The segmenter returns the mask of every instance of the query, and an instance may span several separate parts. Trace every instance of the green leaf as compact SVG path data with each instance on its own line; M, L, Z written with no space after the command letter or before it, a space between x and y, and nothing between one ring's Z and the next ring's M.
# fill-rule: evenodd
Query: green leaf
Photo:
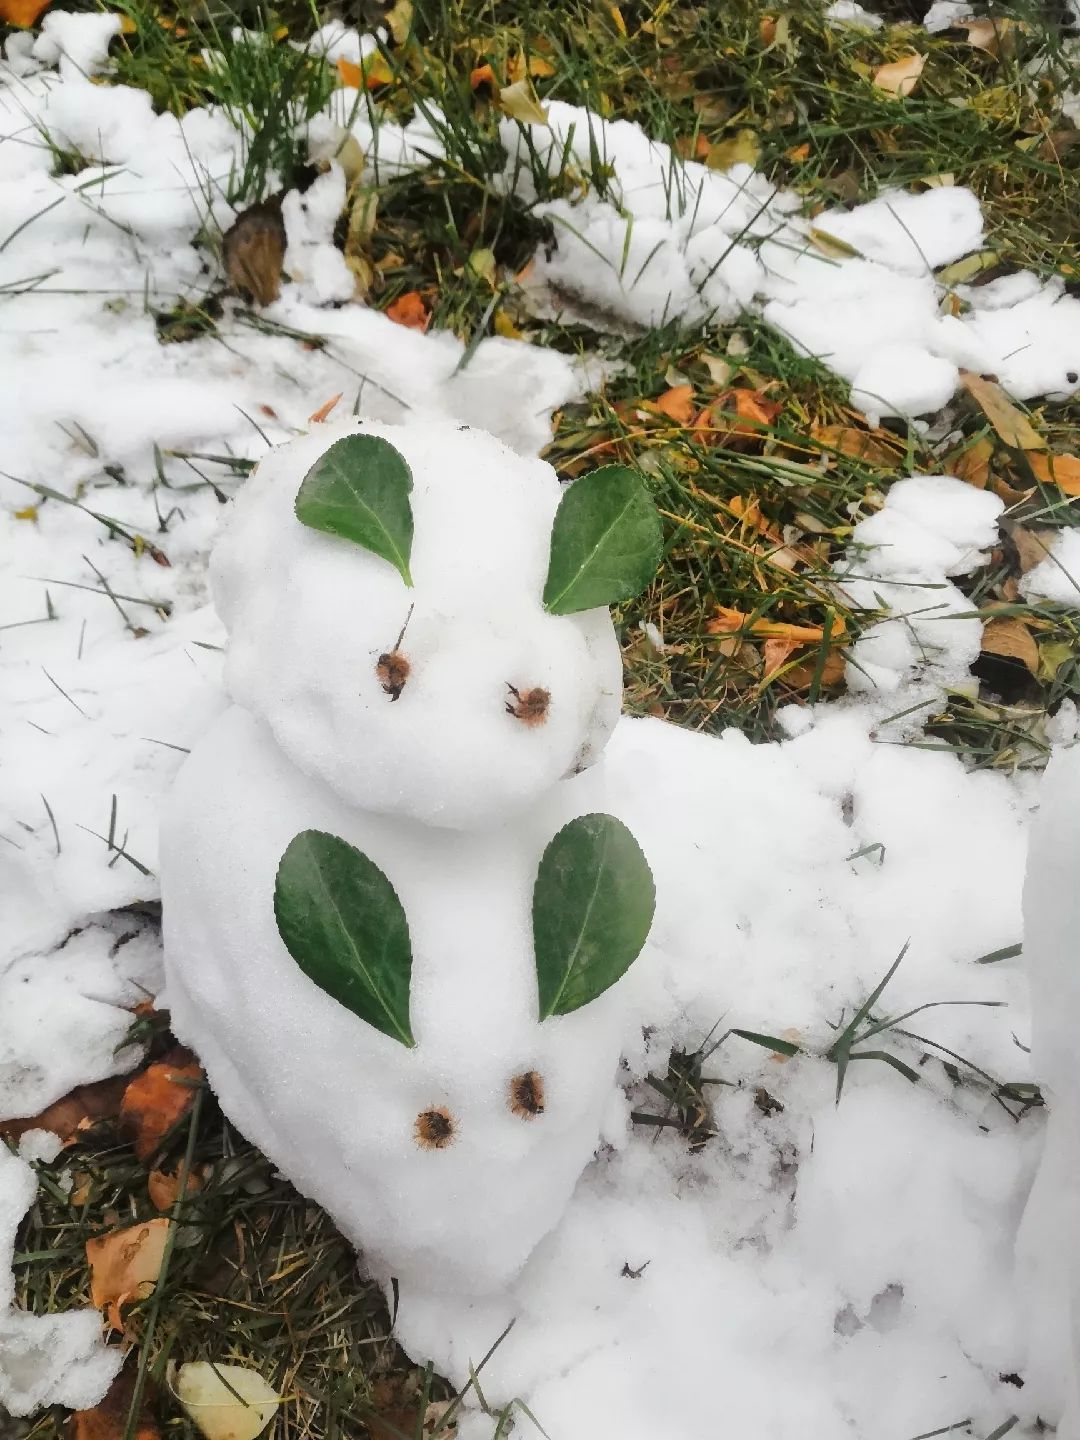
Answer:
M293 837L280 862L275 882L274 907L279 935L303 972L325 992L374 1028L410 1047L415 1044L408 1019L412 956L408 925L401 903L390 881L369 858L337 836L317 830L306 830Z
M633 835L620 821L609 815L593 814L574 819L555 835L541 858L533 895L533 934L541 1020L578 1009L602 994L627 971L643 947L651 926L655 907L655 890L651 870Z
M413 516L409 497L413 484L411 472L402 455L387 441L377 436L360 433L343 437L328 448L307 473L296 496L295 511L301 522L312 528L353 541L393 564L409 587L413 586L409 566L413 533Z
M553 524L549 567L543 597L545 608L552 614L567 614L615 603L638 595L652 581L662 556L663 542L660 518L641 478L628 467L614 465L601 468L572 483L563 496Z

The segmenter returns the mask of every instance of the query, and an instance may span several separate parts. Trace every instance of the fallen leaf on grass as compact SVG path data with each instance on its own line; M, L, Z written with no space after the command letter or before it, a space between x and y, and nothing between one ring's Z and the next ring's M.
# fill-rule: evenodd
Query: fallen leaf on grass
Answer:
M1072 496L1080 496L1080 457L1068 455L1032 454L1027 457L1032 470L1042 483L1056 485L1066 494Z
M121 1311L123 1306L145 1298L151 1293L160 1273L170 1221L161 1217L86 1241L86 1253L91 1272L91 1298L93 1306L104 1310L112 1329L123 1331Z
M254 1370L245 1366L197 1361L181 1365L174 1376L174 1391L183 1408L207 1440L254 1440L269 1424L281 1402L281 1396Z
M119 1372L101 1401L91 1409L77 1411L71 1416L69 1440L121 1440L126 1433L127 1419L133 1397L138 1370L137 1362L131 1358ZM153 1382L147 1377L144 1383L139 1410L133 1434L133 1440L160 1440L160 1430L153 1416L154 1390Z
M408 328L425 332L430 324L431 316L419 291L409 291L402 295L385 309L387 316L396 323Z
M202 1069L187 1050L179 1049L171 1055L150 1066L128 1084L119 1112L119 1128L122 1136L131 1141L139 1159L145 1160L155 1153L168 1132L187 1115L193 1105L196 1083L202 1079Z
M0 0L0 21L21 28L28 28L34 24L51 0Z
M150 1198L156 1209L163 1212L171 1210L180 1192L180 1169L173 1173L158 1169L152 1169L148 1175L147 1188ZM189 1172L185 1189L185 1195L190 1195L201 1189L201 1181L198 1175Z
M912 93L926 64L926 56L914 53L898 61L887 63L873 73L873 84L879 89L898 98L906 97Z
M818 657L813 655L798 664L791 667L783 677L784 684L793 690L800 692L810 691L816 676L820 690L832 690L841 685L846 677L846 660L842 651L830 647L824 663L818 675Z
M763 392L742 388L736 388L726 392L699 414L694 423L694 430L705 443L723 445L731 438L748 436L760 438L783 408L782 402L769 399Z
M989 480L990 466L994 452L993 442L987 436L983 436L965 449L950 465L952 475L979 489L985 489Z
M996 57L1003 52L1010 53L1015 47L1017 22L1003 17L998 19L982 18L961 23L968 44L975 48L983 50Z
M853 426L814 424L810 431L811 439L824 449L877 465L895 467L903 458L903 450L886 431L866 431Z
M825 638L824 627L816 625L799 625L769 620L765 618L752 619L750 615L731 607L717 606L715 617L707 622L706 631L710 634L728 635L744 631L758 638L787 640L799 644L810 644L819 642ZM844 621L838 616L833 618L830 631L830 639L835 639L845 633Z
M336 66L340 85L344 88L365 89L369 90L393 83L396 77L383 56L379 53L372 53L365 57L359 65L344 59L337 59Z
M495 98L499 110L508 117L523 123L548 125L548 113L541 103L530 78L527 77L499 90Z
M71 1144L79 1132L89 1128L97 1121L117 1115L129 1080L127 1076L120 1076L78 1087L34 1117L0 1121L0 1137L17 1141L26 1131L38 1129L46 1130L57 1136L65 1146Z
M1047 448L1047 441L1036 432L1028 419L1008 397L998 384L972 372L961 369L960 374L961 382L978 405L1004 442L1012 448L1028 450L1042 450Z
M1015 522L1006 526L1007 533L1016 551L1020 573L1026 574L1045 559L1051 547L1051 543L1056 531L1051 527L1039 527L1027 526Z
M280 198L276 196L251 206L240 214L223 238L223 252L226 275L230 287L260 305L268 305L279 297L286 245L286 235L281 213Z
M338 392L308 417L309 423L320 423L325 422L330 414L341 399L343 392Z
M728 171L736 164L743 163L756 168L762 153L760 138L754 130L747 128L741 128L732 136L710 145L706 158L707 169L719 171Z
M984 653L1021 661L1033 675L1037 675L1039 666L1039 654L1038 647L1028 627L1017 617L991 618L984 626L980 649Z
M670 388L654 401L649 402L649 407L681 425L688 425L693 417L694 412L693 387L687 383Z

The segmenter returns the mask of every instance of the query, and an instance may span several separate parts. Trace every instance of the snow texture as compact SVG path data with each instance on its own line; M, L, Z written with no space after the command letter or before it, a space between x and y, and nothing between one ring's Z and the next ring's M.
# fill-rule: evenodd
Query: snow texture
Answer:
M1020 581L1020 591L1027 599L1056 601L1080 609L1080 530L1067 528L1060 530L1053 540L1048 555L1028 572Z
M233 508L210 567L215 601L230 638L225 684L235 701L266 722L290 760L357 807L463 828L506 816L538 798L561 776L592 763L615 725L621 705L621 656L607 609L562 616L547 614L542 603L553 520L563 491L553 469L543 461L521 458L486 434L444 422L417 430L347 422L315 427L306 437L266 457ZM413 477L412 589L389 562L348 541L301 525L293 508L303 477L329 445L356 431L388 438L405 458ZM544 724L530 727L506 712L510 690L546 689L551 704ZM379 657L394 651L398 635L411 671L396 701L378 676ZM268 573L282 577L279 586L267 586Z
M96 1310L86 1309L39 1317L13 1308L12 1260L17 1226L32 1203L38 1187L32 1167L26 1161L14 1155L0 1141L0 1408L17 1417L29 1415L44 1406L58 1404L75 1410L96 1404L121 1367L123 1356L118 1346L107 1350L101 1339L101 1317Z
M339 171L284 204L296 274L255 331L227 306L216 340L161 345L153 317L206 294L215 273L196 237L236 217L223 193L245 143L220 111L155 116L145 93L88 79L106 68L114 17L49 12L39 36L11 35L0 75L0 412L7 472L55 494L4 481L0 662L5 699L0 797L0 1109L31 1117L70 1088L135 1063L123 1040L136 1001L160 990L160 951L148 913L159 896L158 817L186 750L197 750L173 802L173 837L204 828L220 852L167 881L174 1000L235 1120L349 1227L356 1192L371 1196L369 1267L402 1271L400 1339L460 1381L516 1316L482 1383L493 1401L521 1397L556 1440L605 1434L683 1440L724 1429L788 1439L909 1438L968 1418L986 1435L1015 1415L1078 1425L1063 1383L1069 1268L1033 1244L1016 1285L1011 1251L1043 1137L1036 1114L1016 1125L976 1077L953 1084L938 1044L998 1079L1048 1078L1063 1108L1029 1215L1028 1236L1067 1235L1055 1177L1077 1183L1055 995L1070 916L1029 885L1027 907L1037 991L1036 1069L1030 1068L1025 973L1017 960L976 966L977 957L1018 942L1027 819L1037 793L1059 797L1041 851L1070 855L1075 784L968 771L955 756L901 745L888 717L964 681L975 634L951 583L993 539L993 501L944 478L913 477L862 524L835 583L891 616L858 643L875 683L841 703L785 711L785 743L686 734L657 721L620 721L599 763L541 795L513 822L496 814L460 833L357 810L284 758L263 721L228 707L221 680L222 623L208 604L207 553L244 477L206 455L256 461L274 444L305 432L308 414L340 392L342 413L407 425L418 446L450 420L485 428L526 458L546 443L551 410L581 391L588 377L562 356L503 339L484 341L468 361L454 336L414 334L356 303L325 308L343 278L325 249ZM861 252L812 236L798 204L743 165L723 175L680 163L632 126L553 104L551 136L586 174L589 127L613 173L611 196L547 202L559 245L536 269L550 300L626 326L754 311L835 367L881 414L931 409L952 394L959 364L994 371L1017 396L1075 391L1077 300L1024 276L962 291L972 310L942 319L933 269L982 245L979 211L966 190L944 190L816 217L815 227ZM265 909L273 851L315 817L368 846L400 888L417 945L416 1050L373 1063L383 1041L287 970ZM609 808L634 828L658 876L658 918L646 952L617 989L577 1015L539 1025L530 1009L527 900L540 851L560 821L581 805ZM0 1149L0 1403L13 1412L97 1401L117 1368L92 1311L38 1319L11 1308L14 1234L35 1192L31 1165ZM440 150L438 113L382 124L359 92L340 92L309 130L311 149L370 180L423 166ZM839 1107L827 1047L910 937L882 1013L961 999L906 1021L932 1044L886 1032L872 1043L920 1068L917 1086L876 1060L850 1065ZM671 1129L629 1124L628 1109L665 1115L644 1075L663 1076L672 1045L689 1050L724 1041L704 1065L718 1134L697 1154ZM314 1127L311 1054L358 1038L350 1075L382 1098L366 1114L323 1073ZM505 1112L505 1076L524 1063L548 1067L551 1105L532 1122ZM418 1109L440 1099L463 1118L459 1146L404 1155ZM539 576L552 502L533 497L520 516L544 536L501 537ZM340 1156L363 1135L388 1158L385 1181L344 1176ZM797 1035L807 1053L783 1065L729 1029ZM270 1116L266 1097L300 1065L281 1026L309 1056L294 1107ZM355 644L325 595L310 644ZM508 182L531 202L519 128L507 123ZM355 63L369 41L330 25L319 43ZM44 134L86 163L59 176ZM470 1410L462 1440L491 1436L494 1420ZM1075 576L1080 567L1067 530L1053 552ZM268 613L286 588L269 565L263 583ZM1026 578L1030 595L1053 593L1040 565ZM411 1189L418 1164L437 1178L421 1196ZM388 1216L391 1172L410 1175ZM261 944L238 950L241 913ZM425 748L415 762L449 789ZM455 985L437 961L464 956ZM507 603L531 615L516 577ZM204 926L205 954L185 953ZM423 1245L402 1255L408 1227Z
M956 391L960 368L995 374L1014 397L1065 399L1080 388L1080 300L1026 272L958 292L972 309L960 317L939 313L944 288L933 272L982 247L981 207L970 189L945 185L916 194L893 190L853 210L830 210L806 221L798 195L778 190L744 164L722 173L679 158L629 121L610 121L562 101L550 104L548 127L524 127L506 120L501 131L508 158L502 182L528 201L537 195L531 166L538 163L552 178L568 172L584 192L576 201L560 199L534 205L555 227L555 248L536 252L529 284L543 311L644 328L673 321L729 323L745 310L757 311L805 354L813 355L852 384L852 400L874 420L887 415L916 416L938 411ZM591 179L595 163L604 170L603 190Z
M1052 1398L1050 1414L1059 1415L1058 1440L1076 1440L1080 1433L1080 1247L1075 1220L1077 1195L1080 1191L1080 1093L1076 1065L1076 1036L1080 1010L1080 972L1076 964L1076 937L1080 916L1076 879L1080 850L1077 815L1080 810L1080 746L1057 750L1046 772L1039 811L1032 829L1028 871L1024 889L1025 949L1031 978L1033 1063L1037 1066L1050 1109L1046 1146L1025 1215L1018 1250L1030 1328L1029 1368L1038 1387Z

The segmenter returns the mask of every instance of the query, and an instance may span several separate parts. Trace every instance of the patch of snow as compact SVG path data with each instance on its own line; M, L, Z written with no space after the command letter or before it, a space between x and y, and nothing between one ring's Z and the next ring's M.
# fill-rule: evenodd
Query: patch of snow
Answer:
M1073 528L1061 528L1054 539L1047 556L1030 570L1020 581L1019 588L1022 595L1029 600L1050 600L1074 607L1080 607L1080 530Z
M883 28L884 22L880 16L867 10L855 0L836 0L825 10L825 18L828 23L839 26L848 25L869 30L877 30Z
M59 1404L75 1410L92 1406L101 1399L124 1362L120 1347L106 1348L101 1339L101 1316L94 1308L40 1316L13 1308L14 1284L11 1270L17 1226L36 1195L37 1183L29 1163L13 1154L0 1141L0 1406L16 1418L29 1415L45 1406Z
M934 0L923 18L924 28L930 33L938 33L956 26L974 18L974 12L967 0Z

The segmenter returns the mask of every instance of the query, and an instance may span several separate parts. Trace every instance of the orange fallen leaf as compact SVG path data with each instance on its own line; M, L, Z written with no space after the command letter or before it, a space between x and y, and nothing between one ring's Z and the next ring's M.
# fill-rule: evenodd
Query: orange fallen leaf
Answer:
M0 1121L0 1137L17 1141L27 1130L40 1129L49 1131L58 1137L65 1146L71 1144L79 1132L89 1128L98 1120L115 1116L118 1112L129 1081L128 1076L119 1076L76 1088L35 1117Z
M387 316L396 323L410 329L426 331L432 318L419 291L409 291L402 295L385 309Z
M357 89L364 88L369 90L392 83L396 77L381 54L375 53L365 57L360 65L341 58L336 63L340 87Z
M1028 627L1017 617L1002 617L989 619L984 626L980 649L984 653L1017 660L1024 664L1033 675L1037 675L1039 667L1039 653L1037 644Z
M811 428L810 437L824 449L878 465L896 466L903 458L903 450L883 431L865 431L854 426L814 424Z
M682 384L670 388L654 401L650 403L649 408L653 409L681 425L689 425L694 413L693 388L690 384Z
M489 90L493 97L497 99L500 91L500 87L490 64L486 63L473 69L470 73L469 82L471 90L477 91L482 88Z
M785 157L793 162L798 163L804 162L809 158L811 151L810 144L807 142L791 148L785 152Z
M1032 470L1040 481L1046 484L1055 484L1066 494L1072 496L1080 496L1080 457L1073 455L1029 454L1027 458Z
M707 622L706 629L709 634L728 635L744 631L758 638L790 640L797 644L817 643L825 638L824 627L815 625L798 625L774 621L764 618L752 619L750 615L731 607L717 606L715 617ZM829 638L834 640L845 633L845 626L841 617L834 616L831 623Z
M179 1048L169 1056L150 1066L128 1084L119 1112L120 1133L132 1142L137 1156L144 1161L154 1154L167 1134L191 1109L197 1084L202 1078L202 1069L188 1051Z
M338 392L308 417L309 423L320 423L325 421L342 397L342 392Z
M759 33L761 41L764 46L770 46L776 38L777 22L774 17L766 15L762 17L759 23Z
M699 414L694 423L694 429L706 443L723 444L732 437L760 437L763 430L768 428L783 408L782 402L769 399L764 392L743 388L735 388L726 392Z
M145 1298L151 1293L160 1273L170 1221L161 1217L86 1241L86 1254L91 1273L91 1301L96 1308L103 1309L112 1328L122 1332L121 1310L123 1306Z
M22 28L28 28L33 25L51 0L0 0L0 21Z
M793 653L799 649L804 642L790 637L772 637L765 640L762 649L764 664L762 680L767 681L780 670Z
M814 655L791 667L783 677L783 682L789 689L801 692L810 690L817 675L820 690L833 690L843 683L846 677L846 662L843 652L834 648L830 648L818 675L818 657Z
M950 466L952 475L979 489L985 489L989 480L990 466L994 452L993 442L987 436L983 436L964 450Z
M1016 551L1020 574L1025 574L1046 559L1056 532L1053 528L1025 525L1018 522L1007 522L1003 526Z
M873 84L879 89L898 98L903 98L911 94L926 64L926 56L914 53L900 60L883 65L873 74Z
M130 1360L119 1372L101 1401L91 1409L77 1411L71 1416L69 1434L70 1440L121 1440L125 1433L128 1414L133 1399L138 1367L134 1360ZM153 1380L146 1376L139 1411L132 1440L160 1440L160 1431L153 1416L154 1390Z
M179 1170L173 1173L158 1169L152 1169L148 1175L147 1186L149 1196L156 1209L163 1212L171 1210L180 1192L180 1177ZM201 1180L195 1173L189 1173L184 1195L190 1195L201 1189Z

